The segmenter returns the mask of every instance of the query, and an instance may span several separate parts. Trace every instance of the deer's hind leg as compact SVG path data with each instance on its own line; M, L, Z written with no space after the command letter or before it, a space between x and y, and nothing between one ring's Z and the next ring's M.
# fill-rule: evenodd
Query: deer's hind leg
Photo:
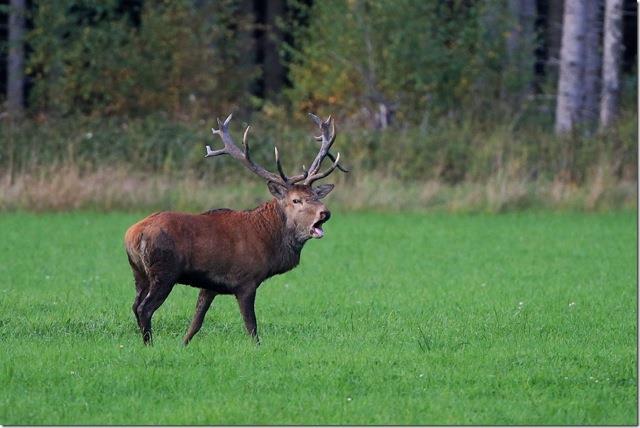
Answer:
M147 272L147 277L149 281L148 291L136 309L140 325L144 343L151 344L152 340L151 318L155 312L164 302L172 290L179 275L179 264L175 253L165 246L155 249L149 253L149 258L144 265L148 267Z
M147 344L152 344L152 336L151 319L156 310L162 305L170 293L175 283L175 277L161 277L159 278L152 278L150 281L149 291L138 306L136 311L138 316L139 321L144 343Z
M142 331L142 325L137 310L138 307L147 294L149 289L149 280L144 270L139 268L132 262L131 258L129 258L129 262L133 273L136 290L136 294L132 308L135 317L138 325Z

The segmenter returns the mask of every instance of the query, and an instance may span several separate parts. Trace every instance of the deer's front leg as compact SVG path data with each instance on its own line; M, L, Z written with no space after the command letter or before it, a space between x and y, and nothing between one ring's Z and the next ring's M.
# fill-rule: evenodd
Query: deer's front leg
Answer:
M248 334L252 336L258 344L259 340L257 332L257 325L254 307L256 292L256 287L248 287L240 291L236 295L236 296L245 325Z
M197 332L199 331L201 327L206 314L216 294L214 291L209 290L205 289L201 289L198 298L196 305L196 309L192 323L188 331L183 340L184 345L186 346Z

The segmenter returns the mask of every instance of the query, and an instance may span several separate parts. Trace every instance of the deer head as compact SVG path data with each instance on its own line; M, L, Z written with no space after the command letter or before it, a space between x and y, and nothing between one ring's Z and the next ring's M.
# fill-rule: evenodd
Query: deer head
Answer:
M294 232L297 239L302 242L312 238L322 238L324 234L322 226L330 217L330 213L321 201L334 188L334 184L326 184L314 187L313 183L328 176L337 168L345 173L349 171L339 164L340 152L334 157L329 151L335 140L336 134L335 124L331 116L324 121L310 113L312 119L320 129L321 135L314 138L321 144L319 151L307 170L303 165L301 174L289 177L285 173L281 164L278 149L274 147L276 165L278 170L278 175L268 171L251 160L247 138L250 126L247 126L243 136L243 150L239 149L233 141L228 128L232 115L230 114L224 122L218 121L218 129L212 129L213 134L221 137L224 148L217 150L213 150L207 145L205 158L226 154L241 162L244 166L257 175L267 181L268 188L285 214L287 227ZM328 157L334 163L326 170L320 173L320 168L323 160Z

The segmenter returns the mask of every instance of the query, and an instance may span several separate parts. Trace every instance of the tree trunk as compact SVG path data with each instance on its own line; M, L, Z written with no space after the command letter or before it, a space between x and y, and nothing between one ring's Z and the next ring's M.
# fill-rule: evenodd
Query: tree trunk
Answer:
M598 118L599 106L601 62L602 10L602 0L589 0L587 11L587 26L585 40L585 59L584 82L584 97L581 115L581 120L590 126L596 124Z
M10 117L14 118L18 118L23 115L24 103L24 44L25 20L25 0L11 0L9 12L9 48L7 69L7 106Z
M621 44L622 28L622 0L606 0L604 32L604 47L602 81L602 94L600 108L600 128L603 129L611 125L617 116L618 103L620 90L620 62L622 46Z
M585 34L588 3L583 0L566 0L564 8L563 30L561 52L560 72L557 95L555 126L555 134L562 134L573 130L580 118L580 108L582 104L584 89Z

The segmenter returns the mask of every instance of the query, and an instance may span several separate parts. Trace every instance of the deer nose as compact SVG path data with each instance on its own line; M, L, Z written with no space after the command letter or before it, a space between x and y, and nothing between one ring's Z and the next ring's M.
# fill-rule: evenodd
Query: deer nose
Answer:
M324 221L328 221L331 215L330 211L326 210L320 212L320 220Z

